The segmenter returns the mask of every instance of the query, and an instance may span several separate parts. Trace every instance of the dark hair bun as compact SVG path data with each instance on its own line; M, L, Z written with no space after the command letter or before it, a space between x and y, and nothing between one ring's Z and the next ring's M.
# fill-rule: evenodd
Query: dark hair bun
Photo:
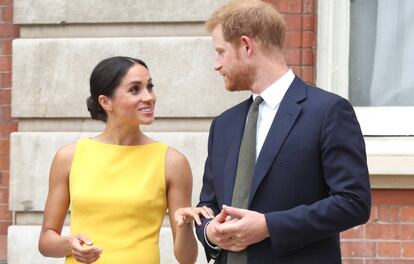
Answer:
M107 119L107 117L106 113L99 103L94 100L93 100L92 96L89 96L86 101L88 111L89 111L92 118L93 119L103 121L105 122Z

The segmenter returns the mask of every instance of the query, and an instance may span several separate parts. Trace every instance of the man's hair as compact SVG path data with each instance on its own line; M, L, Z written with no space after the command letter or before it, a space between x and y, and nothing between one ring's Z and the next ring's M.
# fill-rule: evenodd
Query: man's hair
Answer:
M268 3L258 0L233 0L220 9L214 12L206 22L206 27L209 32L212 32L216 27L221 25L224 39L235 47L239 46L240 37L244 35L259 41L266 49L272 48L283 49L284 41L287 28L286 24L280 13Z

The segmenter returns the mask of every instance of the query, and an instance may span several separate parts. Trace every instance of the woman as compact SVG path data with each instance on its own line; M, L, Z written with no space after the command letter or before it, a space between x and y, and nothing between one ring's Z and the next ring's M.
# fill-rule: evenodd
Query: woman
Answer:
M179 263L194 263L197 257L197 246L191 226L193 219L200 225L200 214L206 217L214 217L210 208L191 208L192 179L191 172L187 159L178 151L148 137L141 132L140 125L147 125L153 123L154 117L155 96L151 76L145 63L137 59L126 57L113 57L104 60L97 65L91 74L90 83L91 96L87 99L87 105L93 119L101 120L107 123L103 132L94 138L82 139L75 143L67 145L58 150L51 166L49 184L49 190L39 242L39 251L46 257L66 257L66 263L100 263L104 264L123 263L159 263L159 232L167 207L174 241L174 254ZM62 236L61 231L69 205L71 205L71 236Z

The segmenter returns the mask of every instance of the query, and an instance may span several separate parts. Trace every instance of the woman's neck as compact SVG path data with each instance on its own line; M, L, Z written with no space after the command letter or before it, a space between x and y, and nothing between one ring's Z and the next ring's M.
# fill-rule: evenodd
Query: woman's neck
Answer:
M94 138L105 143L119 145L126 145L124 146L132 145L140 145L147 144L155 142L148 137L141 131L139 126L124 126L126 125L119 126L113 124L107 123L107 124L103 132L99 135Z

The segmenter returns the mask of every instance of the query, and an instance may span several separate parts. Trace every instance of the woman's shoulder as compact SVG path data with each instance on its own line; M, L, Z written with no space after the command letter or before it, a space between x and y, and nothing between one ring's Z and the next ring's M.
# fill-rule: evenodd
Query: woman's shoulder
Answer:
M166 171L167 175L170 174L176 175L177 174L181 174L189 170L189 163L185 155L176 149L172 147L168 146L166 153Z
M51 165L50 172L50 181L55 183L60 181L63 180L66 182L68 179L71 167L74 154L76 147L76 143L70 143L59 148L56 153Z
M63 164L71 164L73 159L74 154L76 149L76 145L78 145L74 142L62 146L58 149L55 155L55 161L56 161Z
M188 161L185 155L176 149L170 146L167 147L166 156L167 162L177 165L185 163L188 163Z

